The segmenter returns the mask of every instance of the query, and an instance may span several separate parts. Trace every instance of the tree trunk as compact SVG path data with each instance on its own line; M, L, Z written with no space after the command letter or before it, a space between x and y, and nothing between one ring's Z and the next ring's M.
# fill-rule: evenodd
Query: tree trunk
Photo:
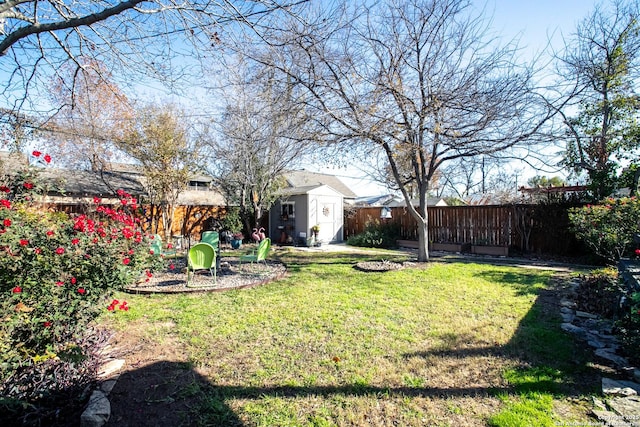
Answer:
M172 235L172 231L173 219L175 211L175 205L171 204L163 204L163 230L164 234L163 239L166 239L168 242Z
M428 218L425 212L425 218L421 218L418 222L418 239L419 243L418 252L418 262L429 262L428 233Z

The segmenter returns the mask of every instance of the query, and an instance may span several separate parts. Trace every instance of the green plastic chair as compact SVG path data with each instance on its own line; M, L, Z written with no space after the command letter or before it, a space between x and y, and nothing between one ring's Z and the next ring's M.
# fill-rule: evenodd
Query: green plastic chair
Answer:
M214 247L208 243L200 242L190 248L187 259L188 263L187 272L187 286L191 286L191 280L196 271L205 269L209 271L214 280L214 284L217 282L216 259L216 252Z
M266 265L266 257L270 249L271 243L271 238L267 238L262 240L259 245L257 249L249 253L240 256L240 263L248 261L252 262L258 262L262 261Z
M159 234L155 234L150 242L150 250L153 250L153 254L159 256L171 256L176 255L177 252L174 250L165 250L163 243L162 238Z
M219 246L219 233L215 231L206 231L202 233L201 238L201 242L210 243L216 250Z

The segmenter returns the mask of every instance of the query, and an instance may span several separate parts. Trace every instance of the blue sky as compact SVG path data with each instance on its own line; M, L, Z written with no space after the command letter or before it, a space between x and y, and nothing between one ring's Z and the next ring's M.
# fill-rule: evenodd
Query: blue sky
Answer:
M476 8L481 8L484 4L489 15L493 15L493 26L497 32L501 33L508 37L513 37L521 35L521 44L529 50L540 50L544 47L549 37L553 36L554 42L561 42L561 35L567 37L575 30L577 23L590 14L600 2L592 0L476 0L473 3Z

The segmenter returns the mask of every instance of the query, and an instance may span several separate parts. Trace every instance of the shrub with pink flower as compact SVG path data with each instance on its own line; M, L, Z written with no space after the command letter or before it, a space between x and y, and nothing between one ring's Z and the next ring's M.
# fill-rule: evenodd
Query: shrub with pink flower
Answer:
M113 293L146 276L147 272L161 266L162 259L149 254L149 244L134 213L137 206L135 199L122 190L118 196L127 202L113 207L102 205L100 199L96 199L95 213L71 216L61 213L48 212L36 203L43 188L39 183L35 168L29 167L10 176L0 177L0 184L9 191L0 191L0 294L0 315L3 320L0 324L0 395L26 402L45 392L39 386L42 382L31 381L24 373L30 369L46 377L43 371L58 363L74 364L85 358L82 344L91 332L90 323L108 308ZM125 311L130 308L125 301L113 307Z

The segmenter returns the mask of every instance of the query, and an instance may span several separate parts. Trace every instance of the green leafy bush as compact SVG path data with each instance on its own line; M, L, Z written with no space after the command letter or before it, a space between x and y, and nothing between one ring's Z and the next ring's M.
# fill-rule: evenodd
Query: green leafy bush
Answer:
M569 211L569 216L572 226L577 238L582 241L599 256L611 263L615 263L622 257L631 255L634 245L633 236L640 231L640 200L633 198L607 198L597 205L590 205L580 208L574 208Z
M91 322L105 310L114 311L129 309L126 302L116 302L110 298L113 292L135 281L149 277L153 268L162 264L162 259L150 253L148 238L142 234L136 213L138 209L136 200L124 191L118 191L119 205L115 207L103 205L100 199L94 199L92 214L71 216L61 213L49 212L36 202L41 187L37 183L37 171L31 167L4 178L0 190L0 315L0 388L1 404L14 401L33 402L52 392L49 388L72 382L65 375L87 376L86 366L82 367L90 349L84 347L92 333ZM53 376L56 381L45 381Z
M347 239L347 244L352 246L365 247L391 248L396 246L396 241L400 233L400 228L398 224L394 222L386 223L382 223L378 220L366 222L365 229L362 233L352 236Z
M640 363L640 292L635 292L629 297L625 306L625 310L621 319L618 324L619 333L626 355L636 363Z

